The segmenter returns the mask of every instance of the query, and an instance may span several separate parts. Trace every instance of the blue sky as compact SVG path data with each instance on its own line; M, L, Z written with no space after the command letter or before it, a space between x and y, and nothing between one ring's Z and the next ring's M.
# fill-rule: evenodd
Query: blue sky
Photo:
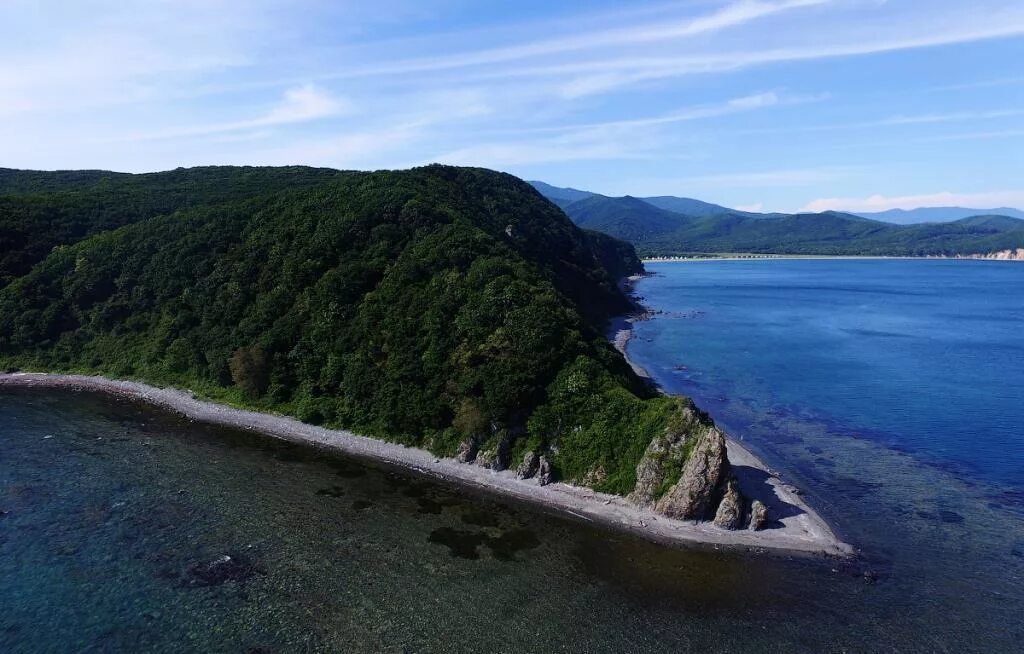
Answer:
M485 166L533 179L617 195L683 195L756 210L866 210L951 204L1024 207L1024 2L1015 0L708 0L654 3L422 0L276 2L272 0L93 1L0 0L0 166L43 169L80 168L149 171L204 164L302 164L357 169L402 168L432 162Z

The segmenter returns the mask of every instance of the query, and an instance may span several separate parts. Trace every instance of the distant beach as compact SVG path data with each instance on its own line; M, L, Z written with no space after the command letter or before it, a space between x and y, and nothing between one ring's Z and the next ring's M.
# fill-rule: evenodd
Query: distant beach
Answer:
M475 487L580 520L631 534L651 541L674 546L710 546L848 557L854 550L838 538L821 518L797 496L797 492L774 477L759 460L733 441L729 443L729 457L739 473L755 474L767 483L778 501L789 504L791 509L772 529L727 531L709 523L695 523L673 520L633 505L624 498L562 483L539 486L535 481L518 479L513 471L498 472L479 466L438 458L426 451L356 435L350 432L313 426L288 417L238 409L198 399L186 391L94 376L36 373L0 373L0 387L50 388L103 393L130 400L140 401L175 412L195 421L249 430L290 441L318 446L358 458L384 463L450 483Z

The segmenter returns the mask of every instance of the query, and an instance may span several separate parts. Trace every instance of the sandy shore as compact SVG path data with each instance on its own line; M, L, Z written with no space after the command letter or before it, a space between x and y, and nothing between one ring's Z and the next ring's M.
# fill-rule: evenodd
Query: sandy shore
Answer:
M459 463L452 459L439 459L427 451L360 436L344 430L333 430L306 424L292 418L238 409L198 399L188 392L170 388L159 388L136 382L111 380L101 377L37 373L0 374L0 387L58 388L106 393L125 398L144 401L201 422L250 430L291 441L316 445L353 456L379 461L453 484L473 487L515 499L597 525L633 534L644 539L675 546L709 546L778 551L845 557L852 554L852 549L838 539L825 522L780 482L775 491L788 507L776 528L759 531L726 531L707 523L694 523L672 520L635 506L624 498L562 483L540 486L532 480L518 480L512 471L497 472L476 465ZM729 444L729 457L738 468L767 471L761 462L734 443Z

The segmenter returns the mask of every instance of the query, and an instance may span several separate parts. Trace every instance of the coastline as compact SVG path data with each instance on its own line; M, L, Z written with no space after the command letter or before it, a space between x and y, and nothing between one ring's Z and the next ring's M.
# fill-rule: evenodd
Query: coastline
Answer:
M683 263L725 261L803 260L940 260L963 261L1024 261L1022 258L1003 258L994 256L982 255L930 256L894 256L872 255L810 255L788 254L730 254L720 255L709 254L705 256L698 255L688 256L669 256L647 257L641 259L642 263Z
M141 401L203 423L242 429L297 443L313 445L354 457L382 463L452 484L466 486L516 500L565 516L666 545L678 547L719 547L846 558L853 554L853 549L837 537L826 523L781 482L774 489L778 497L802 511L782 519L774 529L727 531L709 523L695 523L673 520L633 505L624 498L558 482L543 487L531 480L519 480L513 470L498 472L478 466L436 457L427 451L357 435L344 430L334 430L303 423L294 418L239 409L198 399L189 392L172 388L159 388L138 382L114 380L98 376L39 373L2 373L0 377L0 387L50 388L103 393L128 400ZM768 472L767 468L749 452L730 440L729 456L739 468Z
M853 548L838 537L826 521L803 500L798 489L784 482L777 473L738 441L726 434L727 457L737 477L741 491L749 497L761 500L775 515L796 513L796 515L782 520L783 524L792 521L794 525L786 524L787 528L793 526L819 538L832 541L849 556L853 554ZM653 315L637 301L634 292L634 285L645 275L636 275L620 281L620 286L636 303L639 311L633 314L614 318L611 322L606 336L638 376L654 386L660 393L666 393L645 368L636 363L628 354L628 345L633 336L633 324L638 321L649 320ZM687 261L701 261L696 259Z

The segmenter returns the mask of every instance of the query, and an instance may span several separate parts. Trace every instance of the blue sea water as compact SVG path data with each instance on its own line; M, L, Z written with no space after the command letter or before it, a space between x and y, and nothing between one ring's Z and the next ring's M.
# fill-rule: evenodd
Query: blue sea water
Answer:
M1024 266L1011 262L924 260L758 260L652 264L647 267L656 275L641 282L638 289L652 308L663 312L653 320L639 324L629 353L670 390L691 395L717 418L757 446L769 447L745 421L785 415L828 425L838 437L864 437L920 458L924 462L948 467L968 479L1002 485L1011 490L1024 490Z

